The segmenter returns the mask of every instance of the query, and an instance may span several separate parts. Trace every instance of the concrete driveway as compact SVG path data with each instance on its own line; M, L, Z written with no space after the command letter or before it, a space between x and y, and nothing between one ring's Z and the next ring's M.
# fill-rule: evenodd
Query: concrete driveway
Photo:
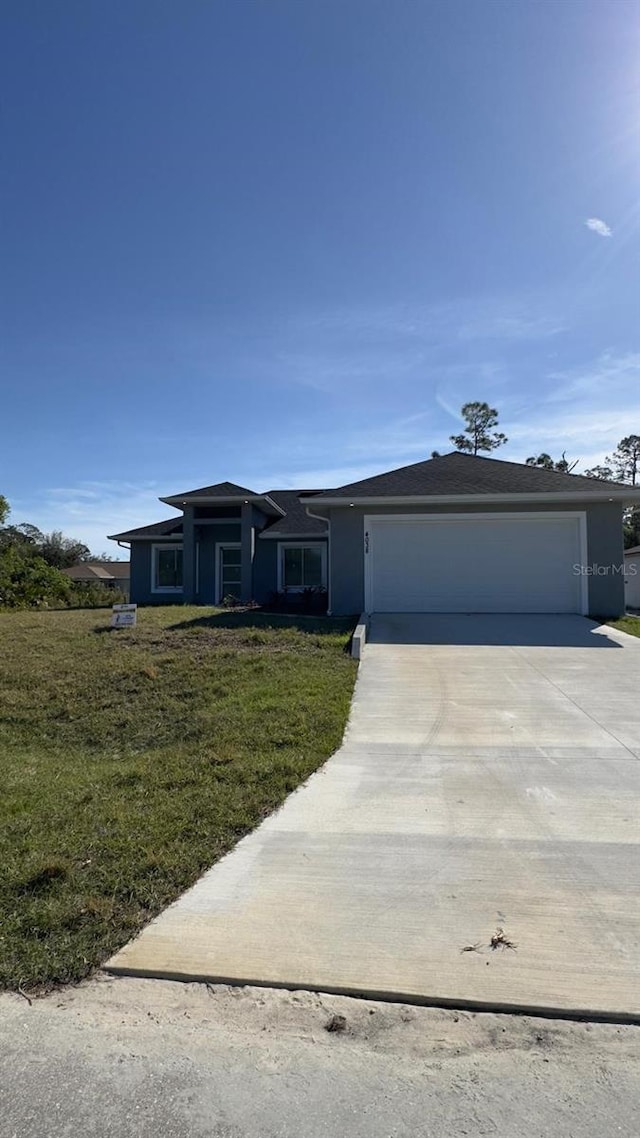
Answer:
M110 970L141 975L288 986L435 1004L640 1019L640 908L637 900L640 830L640 641L578 617L377 616L363 658L343 748L272 816L108 963Z

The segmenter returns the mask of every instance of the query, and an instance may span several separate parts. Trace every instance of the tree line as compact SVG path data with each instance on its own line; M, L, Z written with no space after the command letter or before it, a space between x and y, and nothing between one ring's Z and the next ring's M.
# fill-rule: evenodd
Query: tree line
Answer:
M6 524L11 511L6 497L0 494L0 607L34 607L48 605L98 604L111 603L116 600L113 591L98 585L87 586L72 581L62 570L92 558L89 547L82 542L66 536L60 531L44 533L30 523ZM102 555L101 560L114 560L107 555Z

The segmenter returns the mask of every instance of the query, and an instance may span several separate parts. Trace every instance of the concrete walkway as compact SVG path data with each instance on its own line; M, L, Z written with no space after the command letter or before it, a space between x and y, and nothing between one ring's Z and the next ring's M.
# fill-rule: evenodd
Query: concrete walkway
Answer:
M640 908L637 901L640 830L640 641L576 617L389 617L375 617L360 670L349 726L342 749L271 817L108 963L111 970L139 975L280 985L437 1004L640 1019Z

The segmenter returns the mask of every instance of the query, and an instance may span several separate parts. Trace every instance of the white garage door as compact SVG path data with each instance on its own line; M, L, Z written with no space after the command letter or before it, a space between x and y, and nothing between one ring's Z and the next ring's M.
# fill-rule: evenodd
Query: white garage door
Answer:
M550 513L419 516L371 517L365 519L365 605L368 612L511 612L578 613L585 612L584 579L575 569L582 561L584 518L583 514Z

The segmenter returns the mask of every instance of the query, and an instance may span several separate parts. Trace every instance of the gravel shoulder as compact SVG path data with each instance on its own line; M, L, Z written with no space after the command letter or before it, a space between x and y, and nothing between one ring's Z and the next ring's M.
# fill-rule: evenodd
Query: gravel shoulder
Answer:
M101 976L78 987L60 990L30 1004L17 993L0 997L0 1138L49 1138L76 1133L109 1138L184 1138L324 1138L328 1135L375 1138L402 1136L518 1134L522 1138L600 1138L604 1135L637 1136L640 1101L637 1066L640 1055L640 1028L441 1010L310 993Z

